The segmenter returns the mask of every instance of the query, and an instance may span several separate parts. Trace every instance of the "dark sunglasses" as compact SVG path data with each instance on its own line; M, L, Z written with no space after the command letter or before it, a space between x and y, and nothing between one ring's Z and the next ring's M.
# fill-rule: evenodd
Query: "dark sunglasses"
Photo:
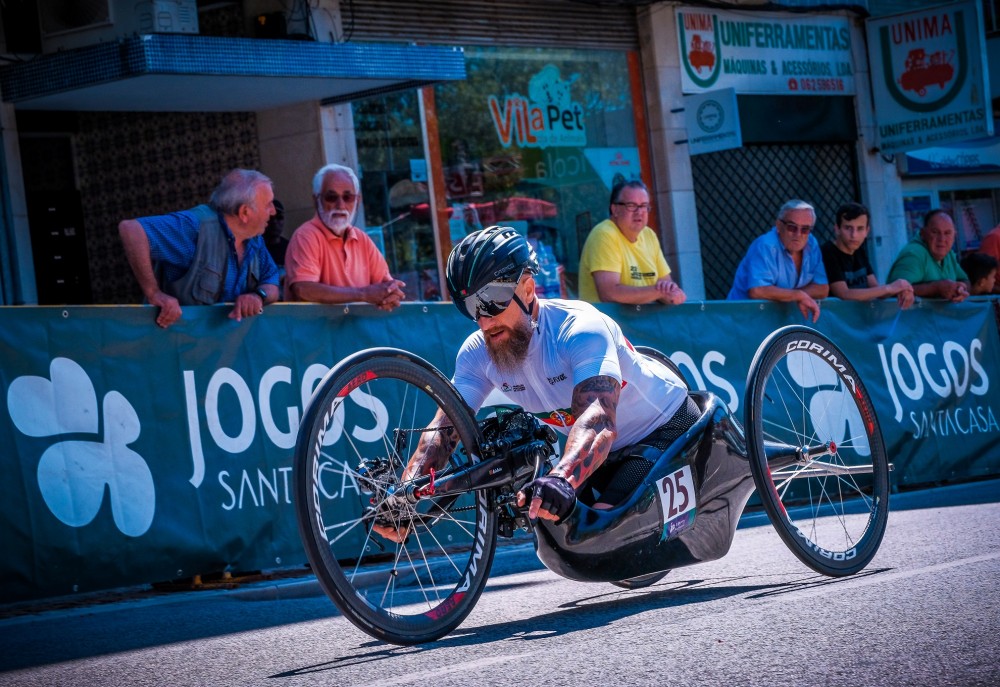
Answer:
M811 225L799 225L793 222L789 222L783 219L778 219L786 228L789 233L794 234L808 235L813 228Z
M484 316L495 317L506 311L513 299L518 282L505 282L490 282L479 290L465 299L464 306L469 316L475 321Z
M321 195L322 199L325 203L333 205L339 200L342 199L345 205L350 205L356 200L357 196L356 194L350 192L346 192L340 195L335 192L328 192Z

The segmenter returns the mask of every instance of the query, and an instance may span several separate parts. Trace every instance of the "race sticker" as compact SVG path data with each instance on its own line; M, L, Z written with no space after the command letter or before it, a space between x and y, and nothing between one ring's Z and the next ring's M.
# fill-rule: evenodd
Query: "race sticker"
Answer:
M673 536L689 526L693 521L694 511L696 504L695 490L690 466L685 466L680 469L658 481L658 494L664 522L662 538L666 539Z

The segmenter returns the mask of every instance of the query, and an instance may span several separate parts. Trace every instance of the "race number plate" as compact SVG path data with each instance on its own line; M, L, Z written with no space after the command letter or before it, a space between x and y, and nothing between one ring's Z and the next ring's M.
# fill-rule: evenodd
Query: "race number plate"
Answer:
M658 495L663 516L663 528L662 539L668 539L686 528L693 522L694 510L696 506L695 490L690 466L686 466L659 480L658 485Z

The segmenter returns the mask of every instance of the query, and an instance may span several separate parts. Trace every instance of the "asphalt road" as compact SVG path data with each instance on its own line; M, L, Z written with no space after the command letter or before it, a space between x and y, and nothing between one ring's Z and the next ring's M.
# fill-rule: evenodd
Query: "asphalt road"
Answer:
M451 636L430 645L401 648L374 641L341 617L311 579L252 585L235 591L191 592L58 609L0 619L0 685L368 685L821 685L1000 685L1000 481L895 496L885 539L870 568L851 578L835 579L815 575L790 554L768 525L741 528L728 555L718 561L676 570L650 589L627 591L609 585L568 582L541 568L529 546L508 547L500 554L490 584L475 610Z

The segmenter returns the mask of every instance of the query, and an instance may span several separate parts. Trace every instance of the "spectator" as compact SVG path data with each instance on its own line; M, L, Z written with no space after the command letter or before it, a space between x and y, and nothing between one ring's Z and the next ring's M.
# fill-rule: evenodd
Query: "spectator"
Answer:
M612 302L628 304L645 304L655 302L678 305L686 300L686 295L669 276L671 271L665 259L656 234L646 225L651 207L647 187L639 180L618 182L612 189L609 208L610 218L599 223L591 231L582 250L579 272L579 293L582 300L593 302Z
M901 309L909 308L914 300L913 287L904 278L883 286L879 284L869 261L865 243L869 230L870 213L865 206L857 203L848 203L838 207L834 229L834 239L823 244L821 249L831 296L844 300L867 301L895 295Z
M182 317L181 306L233 302L234 306L228 317L236 320L261 314L264 306L278 299L278 270L264 244L262 236L269 217L274 214L272 181L258 171L235 169L225 175L212 194L209 204L165 215L123 220L119 225L119 232L128 261L147 301L159 309L156 324L164 329Z
M278 268L279 276L279 299L283 299L285 292L285 273L284 264L288 241L283 235L285 218L283 203L276 199L273 202L275 209L275 213L269 220L265 228L264 241L267 249Z
M391 276L385 259L369 236L363 231L352 225L360 200L360 188L357 176L350 168L334 163L319 169L312 182L316 216L296 229L289 243L285 260L287 286L293 300L333 304L352 302L368 302L383 310L390 311L398 306L404 296L402 288L405 284Z
M275 213L269 220L265 228L264 237L265 244L276 265L281 268L284 264L288 241L283 235L284 229L285 216L283 204L277 198L273 202Z
M985 253L977 252L965 256L961 261L961 266L968 276L970 284L970 295L990 295L995 291L998 260L992 256Z
M1000 224L997 224L983 239L977 252L986 254L991 256L1000 263Z
M943 209L933 209L925 215L923 226L918 235L903 247L890 269L888 280L905 279L913 285L915 296L944 299L959 303L969 296L968 277L962 269L952 249L956 233L952 218Z
M829 288L818 242L811 234L816 218L813 206L801 200L789 200L779 210L775 225L770 231L754 240L737 269L733 286L728 295L729 300L762 299L783 302L794 302L805 317L815 322L821 313L817 300L828 297Z

